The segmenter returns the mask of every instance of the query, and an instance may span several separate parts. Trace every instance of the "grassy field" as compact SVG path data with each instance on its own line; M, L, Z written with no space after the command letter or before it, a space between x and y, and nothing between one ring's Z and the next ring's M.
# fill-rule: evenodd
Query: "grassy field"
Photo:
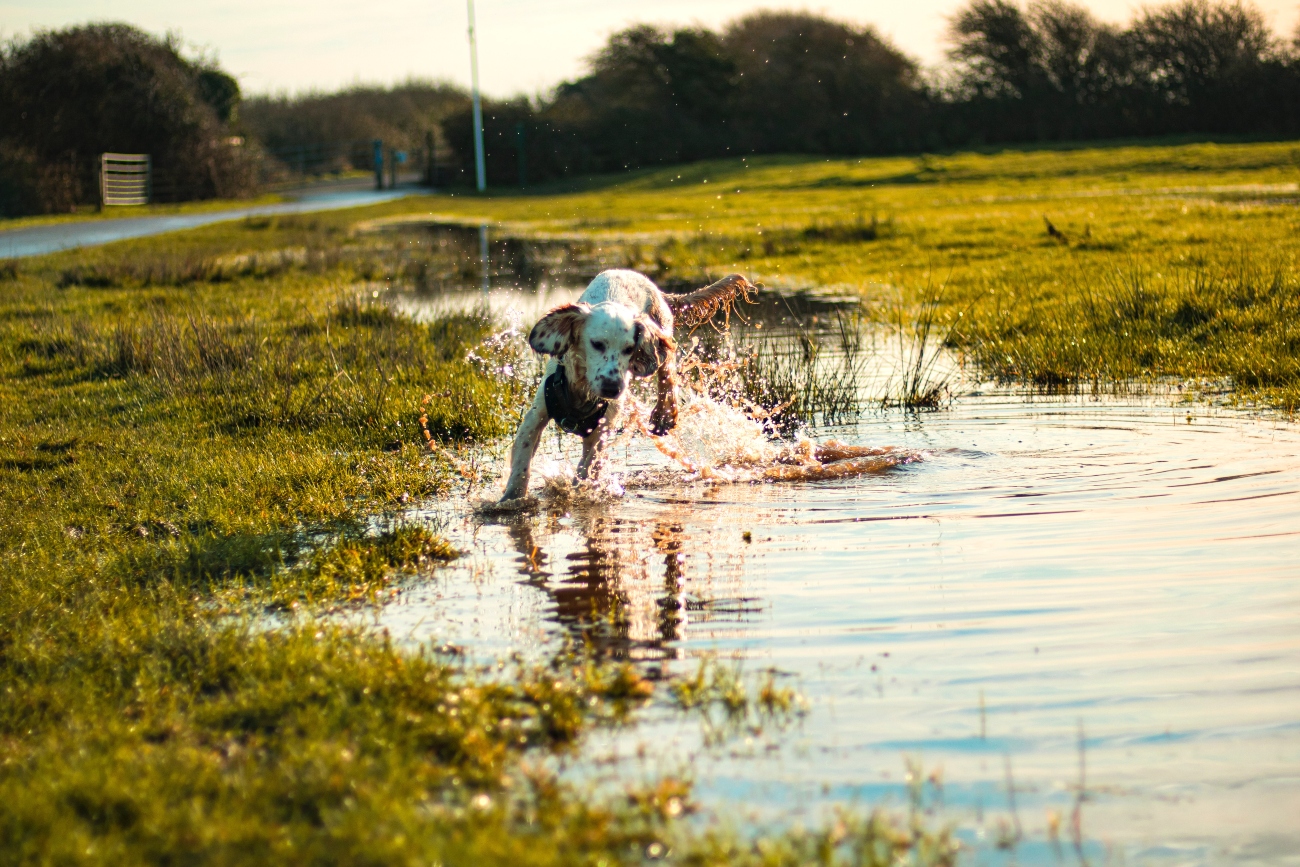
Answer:
M365 613L457 554L431 527L402 520L403 506L463 491L476 478L476 451L507 433L526 395L466 359L488 332L484 321L461 315L422 325L392 313L380 290L418 267L460 267L435 252L413 264L397 240L350 233L358 212L240 223L11 264L0 274L0 505L0 864L396 864L609 864L673 858L699 864L891 863L905 855L921 863L948 863L953 851L946 835L882 815L848 816L822 832L773 833L755 841L685 821L692 808L688 781L672 779L599 796L557 781L550 758L576 749L593 726L620 724L650 700L692 711L712 703L757 725L792 712L792 695L769 684L697 679L684 691L658 687L628 664L579 646L547 662L478 669L437 646L411 648L331 615Z
M703 163L646 173L573 192L558 188L522 195L460 196L394 204L391 213L432 211L450 218L490 219L504 231L601 239L624 250L630 263L661 277L703 278L737 270L773 285L860 294L890 318L899 301L913 310L935 297L951 342L992 377L1051 387L1170 377L1232 389L1235 396L1295 411L1300 397L1300 143L1118 145L1114 146L855 160L769 158Z
M932 303L953 344L991 375L1051 387L1173 376L1231 384L1236 396L1294 409L1300 394L1299 148L1286 144L1107 148L868 160L767 159L698 165L518 195L418 198L308 218L246 220L168 236L0 265L0 508L0 863L635 863L669 854L682 863L945 863L953 857L947 835L879 815L843 820L824 832L778 834L753 843L681 820L691 809L688 783L670 779L616 796L595 797L557 781L546 758L580 747L585 731L629 719L645 701L781 713L792 699L763 685L651 684L634 668L579 647L545 665L479 671L433 646L413 650L330 615L374 607L456 554L432 527L402 521L404 505L464 492L479 472L476 457L513 427L528 385L499 380L466 358L489 330L471 315L417 325L384 304L386 288L443 277L475 283L478 269L434 248L412 251L408 235L356 229L431 216L491 220L499 232L583 238L664 279L698 280L736 270L775 285L860 293L883 318Z

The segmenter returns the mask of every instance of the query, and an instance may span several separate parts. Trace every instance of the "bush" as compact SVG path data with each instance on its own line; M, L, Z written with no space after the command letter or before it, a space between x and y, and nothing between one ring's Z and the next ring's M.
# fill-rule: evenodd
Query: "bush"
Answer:
M232 144L227 122L235 117L239 99L238 83L209 62L183 59L176 38L159 39L126 24L96 24L38 33L26 42L14 41L0 49L0 204L5 215L62 211L97 201L97 159L102 152L148 153L153 157L155 198L163 201L236 196L252 191L255 181L255 153Z

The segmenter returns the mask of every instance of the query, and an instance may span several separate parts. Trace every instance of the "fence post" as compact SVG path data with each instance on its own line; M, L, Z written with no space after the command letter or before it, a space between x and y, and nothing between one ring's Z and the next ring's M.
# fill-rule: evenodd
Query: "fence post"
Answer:
M425 165L426 185L432 189L436 184L436 144L434 134L432 130L426 130L425 145L426 167Z
M380 138L373 141L373 158L375 177L375 189L380 190L384 189L383 168L383 142Z

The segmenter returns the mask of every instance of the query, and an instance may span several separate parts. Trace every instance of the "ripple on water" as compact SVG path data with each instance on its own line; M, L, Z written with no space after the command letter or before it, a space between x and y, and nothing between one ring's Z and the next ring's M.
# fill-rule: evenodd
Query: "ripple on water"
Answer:
M1006 806L1005 759L1009 756L1022 823L1042 841L1049 808L1068 812L1078 778L1079 726L1086 737L1085 832L1098 845L1120 845L1132 860L1212 862L1254 854L1263 862L1300 846L1300 429L1231 412L1174 409L1155 400L1025 400L994 394L960 399L951 411L924 416L876 415L823 434L856 445L891 445L926 459L867 476L800 483L715 484L678 468L642 440L623 441L612 453L624 493L493 523L450 508L441 514L458 546L471 554L383 614L394 634L454 641L481 655L555 646L566 630L593 628L593 618L616 611L605 640L617 651L677 673L692 672L702 654L718 653L791 674L812 708L796 729L713 750L703 746L697 722L652 710L640 726L594 737L588 774L619 774L594 761L650 744L662 770L691 766L705 801L738 802L760 815L802 816L831 802L903 799L902 756L943 769L945 808L974 843ZM549 440L542 461L560 478L578 457L576 439Z

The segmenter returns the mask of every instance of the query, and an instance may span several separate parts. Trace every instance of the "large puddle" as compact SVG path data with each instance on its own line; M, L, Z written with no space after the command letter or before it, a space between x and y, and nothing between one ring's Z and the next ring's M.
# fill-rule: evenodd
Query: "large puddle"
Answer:
M760 823L816 820L834 805L906 805L919 768L926 802L974 848L966 863L1077 861L1141 864L1300 863L1300 428L1288 422L1179 402L1174 396L1033 398L967 385L946 411L865 411L853 423L813 430L815 438L912 450L922 459L884 471L831 481L723 484L688 474L640 437L615 449L615 491L597 499L551 497L535 515L478 517L466 500L497 495L499 487L433 508L428 514L467 555L381 612L394 637L459 644L477 658L542 653L578 632L667 676L693 674L703 658L716 657L755 675L767 670L807 698L807 714L792 723L712 739L699 719L656 703L630 728L599 733L570 772L610 783L656 773L690 773L700 801ZM542 473L562 481L578 459L578 439L548 435L537 461ZM498 292L495 308L521 307L523 316L578 292L560 288L532 296ZM1082 845L1070 841L1077 807Z

